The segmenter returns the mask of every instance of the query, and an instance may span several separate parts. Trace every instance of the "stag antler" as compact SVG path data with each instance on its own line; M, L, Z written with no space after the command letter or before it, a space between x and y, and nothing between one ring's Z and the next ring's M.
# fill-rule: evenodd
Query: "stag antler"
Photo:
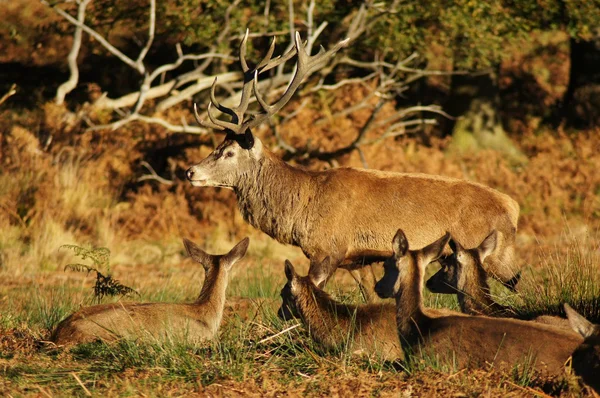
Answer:
M245 134L249 129L258 125L273 115L286 105L300 85L303 79L324 66L329 59L334 56L336 52L347 45L350 39L348 38L337 43L334 47L327 51L321 46L320 50L316 55L312 56L306 52L305 47L298 32L295 35L295 46L284 55L271 59L275 46L275 38L272 39L271 44L264 58L258 63L254 69L250 69L245 59L248 35L247 31L240 45L240 53L239 57L241 66L244 73L244 81L239 106L232 108L228 108L217 101L215 94L217 79L213 82L210 93L210 100L207 111L210 121L201 121L194 103L194 111L197 122L205 127L227 131L238 135ZM258 91L258 75L271 69L289 60L297 54L298 58L295 73L286 90L274 104L270 105L265 101ZM263 110L250 119L244 120L252 92ZM231 116L231 122L219 120L211 113L212 105L220 111Z

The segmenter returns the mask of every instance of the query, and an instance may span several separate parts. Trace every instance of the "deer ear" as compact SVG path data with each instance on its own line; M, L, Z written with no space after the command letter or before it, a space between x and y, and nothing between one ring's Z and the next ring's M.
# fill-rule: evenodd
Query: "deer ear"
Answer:
M479 257L481 262L483 263L484 259L492 253L496 249L497 243L497 238L498 234L496 230L493 230L481 243L478 248Z
M457 245L460 246L452 237L449 241L449 245L452 251L455 253L459 250L457 246Z
M569 304L565 303L564 308L569 322L573 330L578 333L585 339L593 335L596 331L596 326L581 315L572 308Z
M223 258L228 265L231 266L245 256L247 250L249 245L249 238L247 237L241 241L234 246Z
M399 258L405 256L408 250L408 242L406 237L404 233L400 228L398 230L394 237L392 242L392 246L395 258Z
M286 277L288 281L291 281L297 277L294 267L290 261L286 259L285 262L285 271Z
M249 150L253 148L254 144L254 137L250 129L247 129L244 133L244 144L241 146L245 149Z
M214 256L211 255L202 250L201 248L191 241L184 238L183 241L186 250L189 256L195 261L203 265L205 269L210 266L212 266Z
M444 248L450 239L451 236L449 232L445 232L447 233L436 241L420 250L423 257L427 264L436 260L442 255Z

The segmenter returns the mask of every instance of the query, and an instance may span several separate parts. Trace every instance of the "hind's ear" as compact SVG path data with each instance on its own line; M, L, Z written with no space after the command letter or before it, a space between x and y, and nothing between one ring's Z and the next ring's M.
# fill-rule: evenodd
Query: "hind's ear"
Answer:
M195 261L201 264L206 268L212 265L212 263L214 256L207 253L194 243L184 237L183 242L186 250L189 256Z
M436 260L442 255L444 248L450 239L451 237L450 233L446 231L446 234L431 244L421 249L421 254L424 261L428 264Z
M457 253L459 245L452 237L449 241L449 245L452 251L452 252Z
M398 229L392 241L392 247L394 254L395 258L399 258L405 256L408 250L408 242L406 236L402 230Z
M244 257L248 248L249 244L249 239L250 238L246 237L232 248L223 258L230 267L232 265Z
M565 303L564 308L568 319L572 329L578 333L585 339L595 334L597 330L597 326L592 323L573 309L569 304Z
M318 286L323 282L335 271L332 266L331 257L327 256L318 264L311 264L308 274L311 281L317 286Z
M497 240L498 234L496 230L494 230L482 241L477 250L482 264L486 257L490 255L496 248L497 244Z
M286 259L285 262L285 274L288 281L291 281L297 277L294 267L290 261Z

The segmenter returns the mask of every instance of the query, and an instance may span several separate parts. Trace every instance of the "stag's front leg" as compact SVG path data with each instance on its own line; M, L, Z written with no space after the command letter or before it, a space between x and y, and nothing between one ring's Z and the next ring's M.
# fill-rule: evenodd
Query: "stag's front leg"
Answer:
M350 274L357 283L364 300L367 303L373 303L379 301L378 296L374 293L374 289L376 280L375 276L373 272L373 267L371 263L358 269L349 270Z

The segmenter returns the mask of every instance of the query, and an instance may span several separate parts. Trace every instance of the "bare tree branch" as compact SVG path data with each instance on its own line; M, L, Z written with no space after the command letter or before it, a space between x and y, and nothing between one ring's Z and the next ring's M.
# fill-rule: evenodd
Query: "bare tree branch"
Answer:
M55 102L60 105L64 102L65 96L73 90L77 86L79 77L79 71L77 61L77 59L81 45L82 39L82 29L80 26L76 26L73 38L73 43L71 51L70 51L67 59L70 72L70 75L68 80L59 86L57 90ZM86 8L90 1L91 0L83 0L79 3L77 15L77 21L82 24L84 24Z
M191 99L193 95L197 94L199 92L210 88L217 77L212 76L200 79L194 84L189 86L182 90L177 94L171 96L160 102L157 106L157 111L163 111L183 101ZM244 76L239 72L229 72L218 75L219 82L229 83L231 82L238 81Z
M111 99L104 96L98 99L93 105L95 109L113 109L129 107L134 105L140 96L140 92L134 92L116 99ZM230 59L231 57L226 55L213 53L198 55L181 55L178 60L171 64L166 64L158 68L150 75L150 79L154 80L163 73L177 68L182 63L186 60L197 60L209 58L217 58ZM180 78L174 79L166 83L150 88L146 93L146 99L152 99L164 96L176 89L179 85L199 78L200 76L195 76L187 75L184 79ZM237 72L232 72L218 75L219 79L224 79L229 81L229 75ZM215 77L206 77L211 84ZM165 110L165 107L160 110Z
M148 38L146 44L142 49L135 63L139 65L143 65L143 61L148 52L152 45L154 38L155 33L156 13L156 0L150 0L149 24L148 33Z
M388 129L389 130L380 136L372 140L365 141L357 144L357 146L365 146L374 144L382 141L388 138L404 135L410 132L417 131L419 130L410 130L406 127L414 126L433 125L437 125L437 120L433 119L416 119L414 120L404 121L395 124Z
M398 120L406 118L409 114L419 112L426 112L438 114L452 120L455 118L443 111L441 107L436 105L432 105L424 106L419 105L400 110L392 116L381 121L376 124L376 128L377 127L397 122Z
M162 184L168 185L172 185L175 183L171 180L169 180L162 177L158 175L154 169L149 163L145 161L141 161L140 164L148 170L149 174L145 174L141 176L137 179L137 183L138 182L149 180L153 180L157 181Z
M16 86L17 88L16 84L13 83L8 91L1 97L0 98L0 105L2 105L6 100L12 96L17 93Z
M109 124L99 125L91 125L87 130L93 131L104 130L108 129L113 131L118 129L129 123L136 121L140 121L149 124L157 124L174 133L184 133L204 135L208 133L207 129L203 127L191 126L186 123L179 125L172 124L163 119L156 117L151 117L138 114L131 114L123 119Z
M80 28L95 39L111 53L121 60L123 62L142 74L144 74L145 70L143 64L138 64L107 41L104 37L94 30L83 23L79 21L63 10L58 5L52 6L46 0L42 0L43 3L51 7L59 14L75 26Z

